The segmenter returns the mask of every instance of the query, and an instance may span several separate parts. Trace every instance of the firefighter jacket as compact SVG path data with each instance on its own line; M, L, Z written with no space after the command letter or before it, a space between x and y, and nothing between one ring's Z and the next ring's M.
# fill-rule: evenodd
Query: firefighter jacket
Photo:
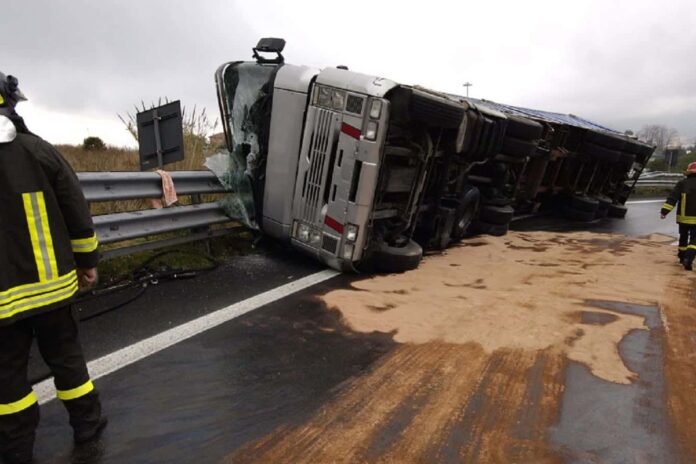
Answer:
M75 173L64 159L51 145L35 135L17 131L8 118L0 115L0 325L6 325L23 318L45 312L67 304L79 289L76 268L93 268L98 263L98 244L90 213Z
M661 211L662 215L666 215L676 207L677 211L677 222L680 224L696 225L696 174L691 174L678 182L663 205Z

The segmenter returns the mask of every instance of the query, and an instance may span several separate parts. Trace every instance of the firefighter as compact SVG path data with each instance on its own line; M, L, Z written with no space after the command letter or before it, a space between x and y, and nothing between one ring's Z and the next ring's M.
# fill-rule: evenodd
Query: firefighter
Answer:
M696 161L689 164L685 173L686 178L679 181L669 195L661 210L661 217L663 220L672 209L677 208L677 221L679 228L679 236L678 259L686 270L692 270L692 266L696 253Z
M39 408L37 398L27 378L29 352L34 336L42 357L52 372L58 397L66 407L74 434L75 443L89 442L97 438L107 423L102 416L99 397L90 379L78 338L77 325L71 302L79 287L86 288L94 284L97 277L98 245L89 210L74 172L58 152L48 143L29 132L21 117L15 111L16 104L26 99L18 87L17 78L0 74L0 451L5 462L11 464L31 462L35 433L39 420Z

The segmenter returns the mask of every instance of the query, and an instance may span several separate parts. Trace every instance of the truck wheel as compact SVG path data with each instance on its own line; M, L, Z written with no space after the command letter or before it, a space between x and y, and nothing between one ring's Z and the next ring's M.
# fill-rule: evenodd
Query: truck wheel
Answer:
M492 158L496 161L508 164L518 164L525 163L527 162L529 158L527 157L514 157L502 154L499 154Z
M512 198L501 196L497 196L490 198L482 198L481 202L483 206L484 205L498 206L502 207L503 206L510 206L513 202Z
M474 222L472 227L475 232L481 234L485 234L493 236L502 236L506 235L509 230L509 223L505 224L494 224L479 220Z
M507 123L506 136L513 137L525 140L536 140L541 138L543 131L543 126L537 122L527 118L516 116L508 116Z
M481 210L480 217L481 221L492 224L499 225L504 225L509 224L514 214L514 209L510 206L502 206L484 205Z
M620 159L621 152L603 147L592 143L587 142L583 146L582 152L586 153L589 156L601 161L604 161L608 163L614 163Z
M628 210L626 206L617 204L611 204L609 207L608 211L608 215L611 217L616 218L623 218L626 216L627 210Z
M588 196L573 195L570 200L570 208L594 214L597 210L599 206L599 202L595 199L587 197Z
M620 151L624 148L626 144L626 140L623 139L616 136L595 131L588 131L585 137L585 141L613 150Z
M604 197L598 197L597 200L599 205L595 214L595 219L601 219L606 218L608 214L609 208L612 203L611 199Z
M469 232L472 224L478 213L480 206L480 193L477 187L470 187L463 195L455 216L455 221L451 235L454 240L460 240L466 236Z
M380 241L372 255L374 266L378 272L391 273L398 273L403 272L417 268L423 256L423 251L420 245L414 241L409 239L404 246L399 247L391 246L384 242Z
M570 207L566 207L563 211L565 217L569 219L574 221L587 222L593 221L595 218L595 211L589 212L591 211L585 211Z
M537 148L537 143L513 137L505 137L502 144L501 153L508 156L520 158L528 157L533 155Z

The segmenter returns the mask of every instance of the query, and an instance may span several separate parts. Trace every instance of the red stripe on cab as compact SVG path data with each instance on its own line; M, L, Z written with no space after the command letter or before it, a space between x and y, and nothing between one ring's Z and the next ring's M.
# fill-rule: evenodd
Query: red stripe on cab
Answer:
M325 215L325 224L331 228L332 229L341 234L343 233L344 229L344 225L327 215L326 217Z
M361 134L361 130L344 122L341 127L341 131L349 136L354 138L356 139L360 139Z

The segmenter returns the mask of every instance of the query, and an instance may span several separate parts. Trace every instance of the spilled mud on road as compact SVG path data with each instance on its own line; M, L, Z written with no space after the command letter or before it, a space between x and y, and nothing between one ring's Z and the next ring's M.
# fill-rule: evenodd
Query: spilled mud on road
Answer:
M696 280L675 265L673 238L662 236L639 238L583 232L573 233L519 232L500 238L478 238L425 260L419 269L408 273L357 279L350 288L331 291L321 297L327 307L340 311L346 325L358 332L391 334L400 345L371 366L367 372L343 383L330 401L302 425L283 427L235 452L229 462L573 462L664 462L680 455L687 463L696 459L695 389L696 307L693 296ZM601 412L613 396L630 399L625 421L620 414L600 427L563 414L578 414L574 407L594 409L601 421ZM618 453L593 448L593 433L612 434L612 427L629 429ZM575 392L564 398L570 380L583 378L583 371L589 372L582 381L596 398ZM632 362L634 351L654 350L645 362ZM631 334L647 334L644 340L629 340ZM578 431L589 444L573 442ZM639 378L652 371L653 381Z

